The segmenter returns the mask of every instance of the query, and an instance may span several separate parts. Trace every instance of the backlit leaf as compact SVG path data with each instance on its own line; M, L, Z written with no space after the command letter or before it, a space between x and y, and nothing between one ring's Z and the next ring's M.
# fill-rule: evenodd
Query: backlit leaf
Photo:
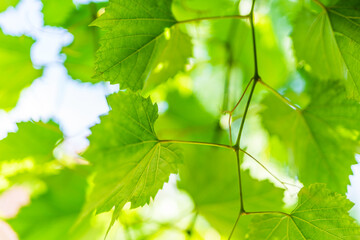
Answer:
M13 6L14 7L18 4L20 0L2 0L0 3L0 12L5 11L9 6Z
M0 31L0 70L0 109L9 110L15 106L19 97L21 90L31 85L32 82L42 74L42 70L34 69L30 56L30 48L34 42L31 38L23 36L21 37L14 37L5 35Z
M352 138L351 132L360 131L359 123L360 119L360 103L346 98L345 89L338 85L334 84L317 85L311 94L311 102L304 109L294 109L285 104L280 100L273 96L266 97L263 102L267 109L262 113L263 123L267 130L272 134L278 135L283 142L285 142L289 150L288 162L292 169L297 169L298 175L301 181L306 184L317 182L327 183L330 188L338 192L345 193L349 182L349 175L352 175L351 166L356 163L355 156L355 145Z
M299 60L304 60L309 64L314 75L320 79L335 79L344 80L346 84L349 96L359 99L360 93L360 75L359 71L360 65L360 13L358 0L342 0L335 5L324 8L320 13L314 13L305 8L300 12L295 24L294 30L292 35L296 54Z
M86 179L77 175L77 173L66 170L62 170L58 175L50 176L43 179L47 188L46 192L33 198L28 206L23 207L15 218L8 221L21 239L26 240L43 240L52 239L56 240L65 239L74 240L80 238L76 237L79 232L69 232L80 212L85 199Z
M43 7L42 12L44 16L44 23L45 25L56 26L61 26L71 14L71 12L75 10L75 6L72 0L64 0L60 1L56 0L41 0L43 4Z
M354 219L348 215L348 211L352 208L353 204L342 195L332 192L326 188L324 184L315 184L304 188L299 192L298 197L299 198L297 207L289 214L265 214L260 216L256 216L253 220L252 226L252 231L250 235L250 239L255 240L262 240L267 239L271 240L280 239L288 240L299 239L314 239L318 240L347 239L351 240L360 239L360 227L356 224Z
M131 207L134 208L149 203L150 198L155 196L158 191L168 179L170 174L177 172L177 165L180 161L179 157L178 148L169 143L163 143L158 140L154 130L154 124L158 116L157 111L157 106L152 104L150 99L145 99L136 93L132 93L127 91L113 95L108 98L109 103L112 109L108 115L101 118L101 124L97 125L91 129L93 134L90 137L90 146L84 155L94 166L95 175L94 182L94 187L90 195L84 211L85 216L88 212L95 210L99 213L111 210L115 206L116 211L115 214L119 212L127 202L131 202Z
M33 159L35 161L41 163L52 160L53 158L53 151L56 145L59 141L63 139L63 135L56 124L51 121L47 123L39 122L31 122L17 123L18 131L14 133L9 133L7 137L0 141L0 161L9 160L21 160L27 158Z
M96 78L113 83L120 83L121 89L129 88L133 90L142 89L144 85L151 85L160 83L175 75L179 71L184 69L187 60L191 55L191 45L189 37L183 33L179 26L171 11L171 5L172 1L166 0L151 0L145 1L121 0L110 0L109 5L104 13L101 17L94 21L92 25L100 27L106 31L100 42L101 46L97 53L96 68Z

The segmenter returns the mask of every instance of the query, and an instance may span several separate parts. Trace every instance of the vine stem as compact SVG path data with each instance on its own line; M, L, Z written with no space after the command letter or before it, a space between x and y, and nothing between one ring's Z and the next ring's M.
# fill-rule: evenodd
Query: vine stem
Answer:
M205 17L201 18L191 19L179 21L178 20L177 24L182 24L196 22L208 20L216 20L233 19L246 19L250 18L250 14L246 15L237 15L223 16Z
M176 143L181 144L198 145L207 146L223 148L234 150L232 146L223 144L214 143L204 142L192 141L174 140L159 140L159 142L164 143Z
M285 97L270 86L263 81L264 80L259 79L259 83L260 83L264 86L271 92L276 96L282 101L290 107L298 111L302 111L301 110L299 107L292 103Z
M243 213L246 213L245 208L243 202L243 198L241 178L241 164L239 154L241 136L242 134L245 121L248 111L252 98L256 85L260 77L258 73L258 65L257 58L256 43L254 23L254 13L255 1L257 0L252 0L252 4L251 9L249 16L252 34L253 49L254 59L254 75L252 79L253 80L253 84L246 104L244 112L239 131L235 145L234 144L237 159L238 175L239 182L240 200L241 207L236 221L229 236L229 240L230 240L235 230L237 225L240 218Z

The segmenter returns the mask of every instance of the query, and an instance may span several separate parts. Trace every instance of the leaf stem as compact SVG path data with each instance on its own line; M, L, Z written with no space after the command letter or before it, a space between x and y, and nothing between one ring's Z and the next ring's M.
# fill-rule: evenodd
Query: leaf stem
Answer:
M242 95L237 103L233 108L231 111L232 114L236 109L242 100L253 79L253 77L248 83L246 86L246 87Z
M250 13L249 15L237 15L223 16L205 17L193 19L184 20L176 22L178 23L176 24L182 24L196 22L208 20L217 20L234 19L246 19L250 17Z
M248 100L246 104L243 116L240 127L237 139L235 145L235 146L240 147L240 141L243 130L244 125L245 121L252 98L255 88L256 84L258 79L253 78L253 86L252 86Z
M302 111L301 110L299 107L292 103L285 97L270 86L264 82L264 81L260 79L259 82L260 83L264 86L276 96L286 104L290 107L298 111Z
M236 220L234 225L232 229L230 234L229 235L228 240L230 240L234 232L239 221L241 216L242 216L244 212L239 212L239 213Z
M243 152L244 154L248 156L253 160L256 162L263 168L274 178L280 183L282 184L285 189L288 189L286 185L284 184L288 184L282 181L277 177L266 167L258 160L250 154L244 150L240 148L239 147L239 151Z
M206 142L192 141L174 140L159 140L159 142L164 143L173 143L184 144L195 145L199 145L215 147L224 148L234 150L234 148L232 146L223 144L212 143Z

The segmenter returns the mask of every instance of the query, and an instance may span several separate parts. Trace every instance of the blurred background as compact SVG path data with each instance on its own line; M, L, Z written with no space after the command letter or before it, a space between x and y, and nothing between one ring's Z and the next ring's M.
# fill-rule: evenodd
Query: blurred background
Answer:
M28 38L31 43L31 61L36 73L10 66L16 71L34 78L21 93L15 107L10 107L0 111L0 139L5 138L11 132L17 132L17 123L30 121L55 122L63 132L64 139L53 152L57 163L51 167L47 166L35 175L32 170L35 166L30 158L16 163L9 161L1 165L0 173L0 215L3 220L0 224L0 240L14 240L19 238L6 222L18 214L19 209L34 201L38 204L21 218L20 229L34 230L30 237L19 239L50 239L42 237L48 234L56 239L61 239L63 229L74 221L60 208L57 212L43 210L49 207L42 198L56 198L67 207L78 204L73 198L82 191L82 187L74 186L74 196L63 196L58 190L60 185L78 185L68 179L76 180L76 176L61 176L57 180L47 172L58 171L60 165L82 164L84 160L78 156L89 144L87 138L90 134L90 127L99 122L99 116L107 114L109 110L106 100L106 96L119 90L119 86L103 82L93 84L90 79L93 72L85 69L91 69L97 42L93 45L87 25L97 16L102 14L107 3L96 3L84 0L75 0L71 3L59 1L51 7L51 1L29 0L22 0L14 7L10 7L0 13L0 28L5 35ZM228 27L223 28L220 23L214 28L205 22L187 26L187 31L194 36L194 58L190 59L186 72L178 74L174 79L148 92L154 102L158 103L161 116L158 123L159 135L166 134L180 139L188 133L176 131L186 124L193 138L210 128L205 124L211 125L210 119L215 119L222 114L222 78L229 73L225 63L229 46L226 42ZM165 184L151 204L135 210L125 209L116 225L110 232L107 239L226 239L226 234L221 232L220 219L227 218L226 213L211 215L211 209L207 220L197 213L193 200L177 183L179 175L171 175L169 182ZM271 9L279 1L260 1L256 17L256 27L259 34L259 62L263 65L262 72L271 79L272 87L281 89L285 82L291 79L290 88L295 92L301 92L305 84L296 70L290 37L291 27L281 12ZM289 177L270 161L267 134L262 130L256 112L260 112L261 104L255 104L245 133L248 136L244 142L248 151L262 159L277 175L298 186L302 186L298 180ZM230 107L234 105L251 71L252 61L249 57L252 49L246 47L251 43L249 35L240 36L242 49L235 49L243 54L232 56L243 65L233 68L230 73L230 79L241 79L232 82ZM76 239L103 239L112 213L105 213L92 218L89 223L92 228L85 228L79 232ZM353 165L354 176L350 176L351 184L348 188L347 197L356 204L351 213L355 218L360 219L360 165ZM250 170L252 177L260 179L268 179L275 184L279 185L269 174L249 160L245 160L243 167ZM290 207L296 200L297 187L290 187L285 193L284 202ZM169 123L169 118L190 115L194 111L198 112L203 111L201 118L195 119L184 117L181 123ZM218 8L220 4L226 9L236 7L235 1L226 1L229 6L209 1L209 10ZM37 212L44 214L44 222L35 222L31 216ZM223 115L218 123L221 129L227 130L227 116ZM5 61L1 48L12 42L0 40L0 63ZM250 1L241 1L240 12L249 11ZM181 17L183 6L176 8L180 1L175 1L175 14ZM234 132L238 129L240 115L234 114ZM254 100L259 103L263 95L263 90L259 90L259 99ZM74 66L76 57L84 66ZM176 103L181 103L182 109L176 109ZM47 18L48 13L58 17ZM209 34L218 37L208 38ZM187 5L188 0L180 4ZM0 73L0 77L6 79L4 75ZM193 15L198 14L194 8ZM48 1L49 9L45 8Z

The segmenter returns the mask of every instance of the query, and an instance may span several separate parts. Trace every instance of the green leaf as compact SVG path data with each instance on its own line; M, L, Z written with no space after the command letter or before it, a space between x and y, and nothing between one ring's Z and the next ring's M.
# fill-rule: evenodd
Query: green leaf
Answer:
M173 5L172 9L177 19L185 20L206 17L213 17L230 15L234 15L239 13L238 4L239 6L239 0L210 0L206 1L202 0L173 0Z
M191 45L190 38L182 32L178 23L171 13L171 0L150 0L141 2L130 0L110 0L109 5L106 9L105 13L91 24L100 27L106 31L100 42L101 45L96 55L96 78L113 83L120 83L121 89L129 88L133 90L142 89L144 85L151 87L164 81L173 76L179 71L184 69L187 60L191 55Z
M289 150L288 162L292 169L297 169L299 180L308 185L315 182L327 183L332 190L342 193L346 193L346 187L349 183L349 175L351 175L351 165L356 164L355 155L355 145L353 142L353 134L360 131L359 123L360 119L360 106L358 102L346 99L346 94L344 88L335 83L318 84L311 93L311 102L304 109L294 109L285 104L270 94L262 101L266 108L262 113L262 120L265 127L271 134L279 136L281 140L285 143Z
M0 29L0 70L1 68L0 77L0 83L1 87L0 92L0 109L8 110L14 107L16 104L22 89L29 86L32 82L42 74L42 70L34 69L30 57L30 48L34 42L31 38L23 36L21 37L15 37L4 35Z
M75 10L75 6L72 0L64 0L60 1L56 0L41 0L43 4L42 12L44 16L44 23L45 25L56 26L61 26L66 20L70 15L73 10Z
M74 36L74 40L70 45L63 48L61 52L66 54L66 58L64 65L67 69L70 76L75 79L79 79L84 82L95 82L97 81L91 77L95 74L94 66L95 58L94 54L98 48L99 40L99 30L94 27L89 27L89 24L96 19L97 13L100 8L104 6L104 3L99 4L91 3L87 5L82 5L72 13L65 23L61 26L67 29Z
M63 135L58 126L53 122L51 121L47 123L39 122L31 122L17 123L18 131L15 133L9 133L7 137L0 141L0 161L9 160L21 160L27 158L33 159L35 162L42 163L53 160L53 151L56 145L59 141L63 139Z
M0 12L2 12L6 10L7 8L11 6L14 7L18 4L20 0L2 0L0 3Z
M298 194L298 206L289 214L266 214L253 218L252 230L250 234L250 239L255 240L260 240L267 239L271 240L280 239L288 240L297 239L312 239L321 240L344 239L354 240L360 238L360 227L356 224L354 219L349 216L348 211L352 208L353 204L342 195L332 192L326 188L324 184L312 184L308 188L304 187Z
M150 201L150 197L154 197L157 192L168 179L170 174L177 172L177 165L180 161L178 150L173 144L163 143L157 139L154 129L154 124L157 118L157 106L152 104L150 99L145 99L138 94L127 91L116 94L109 97L108 101L112 109L108 115L101 118L101 123L92 128L92 134L89 138L90 142L90 146L84 155L94 166L95 175L94 182L94 187L89 197L88 202L85 207L84 216L96 209L98 213L109 211L115 206L115 219L117 214L127 202L131 202L131 208L142 206Z
M180 177L179 188L186 190L192 198L195 204L195 210L205 217L213 227L219 231L222 235L228 237L239 213L239 193L236 158L234 151L197 146L198 147L187 147L184 156L184 164L180 169ZM246 211L282 210L283 205L283 197L284 191L276 187L268 181L259 181L251 177L248 170L242 172L242 180L244 199L244 204ZM239 239L244 239L248 229L250 217L241 218L234 236Z
M359 99L360 95L360 74L358 69L360 68L360 11L358 7L359 3L357 0L343 0L334 5L323 9L320 13L316 14L304 8L299 14L294 26L294 30L292 35L295 49L298 60L304 60L311 66L311 71L317 78L326 80L331 79L336 79L343 80L346 84L349 96L355 98Z
M35 197L28 206L21 209L19 213L15 218L8 221L11 226L22 240L33 240L52 239L56 240L65 239L80 239L75 237L75 232L69 233L72 226L81 210L83 204L85 200L86 183L86 179L74 173L67 170L62 170L58 175L50 176L44 179L47 187L47 191L39 196Z

